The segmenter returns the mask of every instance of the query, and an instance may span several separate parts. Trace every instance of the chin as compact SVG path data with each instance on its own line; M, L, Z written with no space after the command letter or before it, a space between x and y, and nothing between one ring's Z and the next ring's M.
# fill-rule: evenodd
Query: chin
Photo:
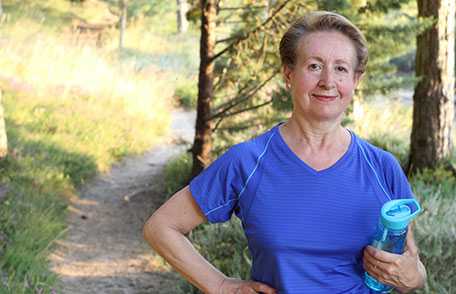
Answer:
M320 114L316 114L315 116L318 121L325 122L339 122L341 121L343 117L343 113L318 113Z

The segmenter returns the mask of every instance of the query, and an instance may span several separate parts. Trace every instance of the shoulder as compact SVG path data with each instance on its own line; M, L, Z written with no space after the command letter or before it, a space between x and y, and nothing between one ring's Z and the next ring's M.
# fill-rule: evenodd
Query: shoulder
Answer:
M367 157L366 159L373 163L378 167L395 170L401 168L399 162L393 154L385 150L374 145L366 140L359 137L353 133L354 137L359 149L360 149L361 153Z
M256 159L267 151L272 140L276 133L275 126L267 131L250 139L232 146L228 149L224 155L228 156L231 160L241 160Z

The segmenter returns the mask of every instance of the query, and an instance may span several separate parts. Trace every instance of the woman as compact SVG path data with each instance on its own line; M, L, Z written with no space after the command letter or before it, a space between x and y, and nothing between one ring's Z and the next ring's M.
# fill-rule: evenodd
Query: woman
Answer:
M145 237L152 247L193 284L206 293L370 293L363 281L364 269L380 281L394 286L404 293L423 286L426 274L410 229L407 237L406 252L402 255L392 254L367 246L375 230L382 204L390 199L413 197L410 187L399 165L392 155L367 143L341 125L341 120L366 67L367 59L367 48L365 40L360 31L346 19L338 14L326 12L312 12L293 24L281 40L280 49L284 79L293 99L293 110L290 118L260 136L232 147L154 213L144 227ZM185 236L194 228L205 221L215 223L229 220L233 212L241 219L252 257L251 282L228 278L199 255Z

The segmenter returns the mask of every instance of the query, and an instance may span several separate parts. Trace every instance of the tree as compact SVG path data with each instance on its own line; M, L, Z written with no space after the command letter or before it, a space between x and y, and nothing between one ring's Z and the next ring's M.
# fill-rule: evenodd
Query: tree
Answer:
M180 33L184 33L187 31L188 27L188 21L186 15L188 8L188 4L186 0L176 0L177 2L177 9L176 14L177 12L177 18L178 32Z
M210 163L212 147L212 134L217 125L214 121L226 117L223 115L245 100L256 93L265 84L257 83L253 85L247 84L247 86L240 85L242 97L238 96L234 98L219 104L217 108L212 107L213 102L218 102L213 91L217 89L220 90L227 81L222 79L224 75L219 72L218 77L217 84L214 84L214 79L215 61L219 61L221 65L219 68L229 69L231 65L239 60L228 56L239 50L237 46L242 42L246 40L252 35L259 33L274 17L281 10L291 1L284 1L269 18L259 25L248 31L243 27L233 33L233 36L217 42L220 43L231 42L215 54L216 40L216 24L217 12L224 9L218 5L221 1L211 0L203 0L200 7L201 11L201 30L200 53L200 62L198 86L197 115L195 130L195 136L192 151L193 163L191 177L195 176ZM254 10L256 15L262 12L261 10L256 11L256 9L248 8L245 13L250 13ZM239 9L230 7L225 9L230 11ZM253 23L243 22L243 24L247 26ZM263 60L264 56L260 59Z
M7 138L5 122L4 118L4 114L2 98L2 92L0 88L0 159L2 159L6 157L8 151L7 144Z
M416 76L420 79L415 88L413 99L414 103L410 153L408 168L409 174L425 168L434 168L443 163L451 156L452 148L452 133L454 114L454 88L455 82L454 72L455 52L454 48L455 44L454 28L455 24L455 0L418 0L418 17L423 18L433 18L434 24L417 36Z
M3 14L2 1L0 0L0 20L2 15Z
M119 48L120 50L123 49L124 45L124 39L126 26L127 20L127 0L119 0L120 15L119 24Z
M208 120L211 112L211 102L213 95L214 65L213 56L214 58L215 37L216 0L201 0L201 28L200 51L200 61L198 85L197 113L194 142L192 148L193 158L192 177L196 176L209 162L211 149L212 121Z

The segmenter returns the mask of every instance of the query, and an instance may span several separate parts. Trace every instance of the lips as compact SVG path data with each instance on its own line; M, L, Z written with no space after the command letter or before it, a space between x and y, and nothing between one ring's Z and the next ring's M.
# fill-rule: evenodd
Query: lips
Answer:
M316 94L312 94L312 98L313 97L318 100L321 101L325 102L329 102L334 100L338 97L334 95L326 95Z

